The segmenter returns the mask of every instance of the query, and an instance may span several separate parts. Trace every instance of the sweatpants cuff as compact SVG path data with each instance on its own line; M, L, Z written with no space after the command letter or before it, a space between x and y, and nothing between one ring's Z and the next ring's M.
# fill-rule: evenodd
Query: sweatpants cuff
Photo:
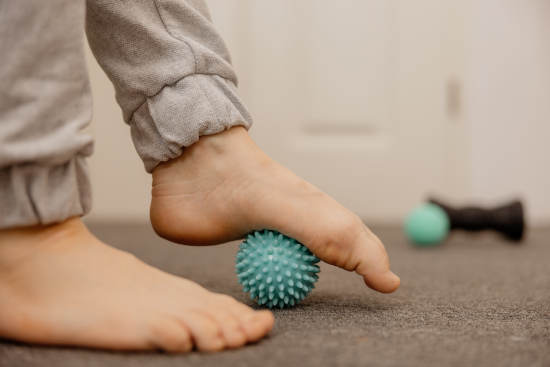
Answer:
M236 94L236 88L232 81L223 78L217 75L195 74L184 77L174 84L163 88L160 92L146 100L133 114L130 120L132 138L137 151L144 163L146 171L150 172L160 163L180 156L185 148L198 141L200 136L215 134L235 126L243 126L248 129L252 123L252 118Z
M91 189L84 155L77 155L64 164L52 166L36 164L22 164L0 168L0 229L36 225L44 225L62 221L71 217L84 215L91 210Z

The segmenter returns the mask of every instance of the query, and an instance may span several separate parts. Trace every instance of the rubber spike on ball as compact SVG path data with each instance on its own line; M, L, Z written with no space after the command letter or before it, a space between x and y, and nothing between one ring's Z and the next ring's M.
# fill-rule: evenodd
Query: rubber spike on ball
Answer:
M280 308L291 307L297 304L309 294L318 278L317 274L320 270L318 265L319 259L315 256L303 245L294 239L272 230L262 230L251 232L241 244L236 256L236 271L239 283L243 286L243 291L249 294L250 298L256 301L259 305L270 308Z

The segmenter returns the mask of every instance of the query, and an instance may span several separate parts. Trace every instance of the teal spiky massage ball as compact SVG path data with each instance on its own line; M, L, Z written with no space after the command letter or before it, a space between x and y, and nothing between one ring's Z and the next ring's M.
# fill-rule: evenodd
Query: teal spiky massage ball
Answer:
M302 300L309 294L318 278L317 273L321 270L317 264L320 260L315 256L303 245L294 239L272 230L264 230L251 232L241 244L236 257L236 270L239 282L243 287L244 292L248 293L258 304L271 308L277 307L281 308L294 306Z

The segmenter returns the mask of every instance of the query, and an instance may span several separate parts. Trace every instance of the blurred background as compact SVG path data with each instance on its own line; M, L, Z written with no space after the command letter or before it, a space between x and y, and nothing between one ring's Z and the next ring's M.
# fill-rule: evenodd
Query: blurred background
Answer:
M550 224L550 35L550 0L466 0L462 1L420 0L321 0L208 0L212 15L230 50L240 80L239 91L256 120L251 133L258 144L274 158L331 195L371 223L400 223L408 211L432 193L455 203L493 204L512 197L524 198L530 225ZM94 208L88 219L106 221L147 221L151 176L146 174L131 142L129 131L115 102L113 88L88 51L88 59L95 105L92 131L96 139L95 155L90 161L94 193Z

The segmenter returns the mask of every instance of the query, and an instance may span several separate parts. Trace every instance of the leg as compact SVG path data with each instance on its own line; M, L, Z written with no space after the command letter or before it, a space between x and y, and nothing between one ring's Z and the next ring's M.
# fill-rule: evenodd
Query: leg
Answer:
M133 140L147 170L153 173L154 184L151 217L154 228L162 236L180 243L218 243L241 237L252 229L265 227L279 230L301 241L323 260L348 270L354 270L363 277L367 285L383 292L391 292L399 286L399 278L389 270L389 263L384 247L377 237L354 215L319 190L269 159L249 138L245 129L251 125L251 118L235 93L236 80L227 50L213 27L203 1L168 0L151 2L135 2L132 6L103 0L88 0L87 34L92 48L99 62L113 81L126 122L131 126ZM117 37L110 36L116 29Z
M8 1L2 2L0 14L0 56L2 63L0 78L4 86L0 95L0 228L53 223L69 217L86 214L91 208L91 193L85 159L93 152L92 137L83 131L91 119L91 100L81 41L82 7L78 2L55 1L46 6L37 0L26 0L15 3Z
M265 312L256 312L228 297L209 292L193 282L164 273L145 264L129 254L105 245L89 232L78 217L90 209L90 192L84 158L91 153L91 137L81 132L91 118L90 97L82 49L84 3L73 0L52 0L45 6L41 0L26 0L21 2L3 2L0 14L0 54L3 60L0 76L10 86L1 92L0 105L0 337L35 343L121 349L160 349L176 352L187 351L194 346L202 350L215 350L239 346L263 337L273 325L272 314Z

